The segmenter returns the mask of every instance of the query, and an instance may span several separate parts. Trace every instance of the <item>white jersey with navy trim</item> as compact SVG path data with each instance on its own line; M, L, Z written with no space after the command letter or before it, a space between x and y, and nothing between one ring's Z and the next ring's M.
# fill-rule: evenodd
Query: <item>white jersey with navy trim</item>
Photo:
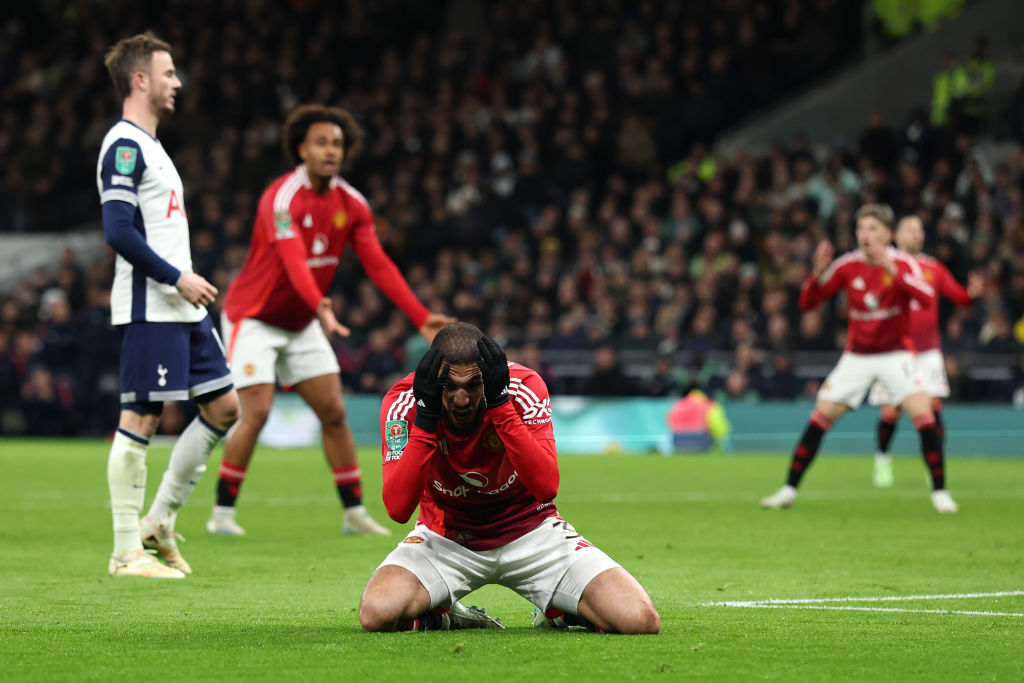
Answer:
M97 165L97 182L101 204L113 201L124 202L135 207L133 225L156 255L183 273L192 272L188 223L185 211L182 181L172 161L158 140L131 122L122 119L110 129L102 142ZM119 252L116 261L114 282L111 294L112 324L119 325L135 322L198 322L207 316L206 308L193 306L181 296L174 285L159 282L140 272Z

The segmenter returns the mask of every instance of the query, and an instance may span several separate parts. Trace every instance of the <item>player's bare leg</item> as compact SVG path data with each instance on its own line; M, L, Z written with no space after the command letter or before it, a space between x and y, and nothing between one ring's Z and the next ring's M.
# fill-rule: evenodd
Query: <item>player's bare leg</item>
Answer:
M359 610L359 620L364 631L373 632L392 632L398 630L407 630L415 619L426 612L430 606L430 597L428 592L412 572L396 565L384 565L375 572L368 583L361 598Z
M160 422L159 404L153 404L153 413L142 413L131 410L122 410L108 459L108 481L113 519L114 545L108 568L109 573L114 576L134 576L150 578L184 578L184 573L160 563L143 549L140 534L139 518L142 512L145 494L146 472L145 460L149 441L155 433Z
M932 480L933 489L931 495L933 506L939 513L954 513L958 511L958 507L945 485L943 442L932 408L932 399L925 392L917 392L906 398L901 406L911 418L920 436L922 454Z
M342 395L340 376L335 372L301 381L295 386L295 390L314 411L321 423L324 453L333 475L345 512L343 532L382 535L390 535L390 531L371 519L362 503L361 473L357 459L356 447L351 429L348 423Z
M578 614L603 632L627 634L657 634L660 630L660 617L648 594L634 577L621 567L615 567L604 571L596 576L584 590L577 608Z
M386 632L416 630L503 629L500 619L488 616L483 608L467 607L457 601L448 607L439 607L431 610L429 593L417 577L407 569L394 565L385 565L376 571L366 586L360 603L359 616L361 627L368 632Z
M240 417L227 434L217 487L217 503L206 526L207 531L212 534L242 536L246 531L236 523L235 516L235 505L260 433L266 422L273 403L275 388L271 383L247 386L237 391L240 408Z
M824 435L848 410L846 405L819 398L811 415L807 426L794 451L787 476L787 483L771 495L761 500L761 507L768 509L789 508L793 503L797 495L797 487L817 453Z
M877 437L878 449L875 455L873 473L873 483L875 487L884 488L893 486L894 481L892 466L892 458L889 452L889 447L897 426L901 413L900 407L889 404L884 404L881 409L877 429Z

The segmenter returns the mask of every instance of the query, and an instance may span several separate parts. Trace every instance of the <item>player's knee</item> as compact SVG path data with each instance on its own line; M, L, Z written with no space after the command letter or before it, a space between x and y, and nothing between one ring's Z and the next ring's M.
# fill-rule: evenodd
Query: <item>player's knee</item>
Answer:
M333 403L323 408L319 415L322 425L326 428L340 429L345 426L347 418L347 411L343 402L339 401L337 403Z
M379 602L370 600L360 604L359 613L359 620L362 629L367 632L372 632L393 631L395 628L396 616L392 614L382 606Z
M660 616L657 611L651 603L645 601L638 604L634 610L630 613L620 629L620 632L624 634L656 634L660 632Z

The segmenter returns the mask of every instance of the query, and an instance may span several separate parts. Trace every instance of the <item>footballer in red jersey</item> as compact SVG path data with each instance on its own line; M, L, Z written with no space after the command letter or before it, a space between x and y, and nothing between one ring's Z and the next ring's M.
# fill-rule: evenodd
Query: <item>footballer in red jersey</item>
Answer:
M916 301L911 303L909 324L911 338L917 358L918 370L925 392L930 396L939 434L944 439L945 431L941 417L942 399L950 395L939 331L938 306L920 306ZM982 294L983 279L975 273L969 274L967 289L960 285L940 261L922 252L924 241L924 226L919 216L911 215L900 219L895 234L897 248L916 260L926 281L935 289L937 297L943 297L960 306L967 306ZM873 482L876 487L890 487L894 482L891 457L888 452L901 412L881 385L876 382L869 395L869 403L882 406L877 429L878 448L874 462Z
M535 604L534 625L543 629L579 625L606 632L657 633L661 621L647 593L633 576L573 529L554 508L559 476L548 392L543 380L533 370L507 361L503 349L472 325L456 322L440 331L414 373L399 381L385 396L381 413L384 504L396 522L405 523L419 506L416 526L378 568L367 585L360 606L360 623L366 631L391 631L453 622L437 619L454 611L457 619L467 610L457 600L484 585L500 583ZM470 626L494 627L482 612Z
M848 305L848 343L837 365L823 383L807 427L794 452L785 486L761 501L762 507L772 509L792 506L796 498L799 482L814 459L826 431L846 412L859 406L872 383L879 382L911 417L920 435L922 452L932 479L931 503L939 513L956 512L957 507L945 485L942 444L928 394L924 390L918 374L909 325L911 303L916 301L924 309L935 305L935 289L923 279L921 268L913 258L891 247L893 211L887 205L869 204L858 209L856 233L858 249L834 260L832 245L826 241L819 244L814 255L813 271L802 287L799 302L800 308L807 311L844 290Z
M243 415L227 440L217 488L217 502L206 528L211 534L244 535L235 518L235 504L258 438L271 409L276 382L293 387L321 421L324 450L345 511L343 532L388 535L390 531L373 521L362 504L361 479L352 432L346 420L337 360L326 335L348 335L350 331L336 320L327 293L346 247L351 245L372 281L404 312L428 341L453 318L428 311L415 297L401 273L382 248L376 233L372 212L364 196L337 175L345 162L350 161L360 145L362 133L352 116L344 110L309 104L294 111L284 125L283 139L286 152L297 164L294 170L273 181L259 201L250 249L240 272L228 290L222 320L227 355L240 396Z

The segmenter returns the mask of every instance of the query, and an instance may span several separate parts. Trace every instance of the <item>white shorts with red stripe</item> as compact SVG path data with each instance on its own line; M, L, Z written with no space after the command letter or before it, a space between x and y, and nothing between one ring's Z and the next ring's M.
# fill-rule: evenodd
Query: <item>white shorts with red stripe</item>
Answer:
M948 378L945 370L944 357L940 349L932 349L916 354L918 373L925 393L932 397L945 398L949 396L949 389ZM880 383L875 382L870 391L868 401L870 405L883 405L893 403L889 394Z
M273 384L275 380L284 385L293 386L304 380L319 376L338 373L340 369L336 357L317 319L299 331L289 331L252 318L245 318L235 324L222 314L222 326L223 336L227 344L227 355L235 386L239 388L261 384Z
M828 376L818 393L818 399L839 403L854 409L860 405L872 384L876 382L883 387L897 406L911 395L924 390L917 368L916 356L910 351L893 351L876 354L860 354L844 352L836 366Z
M431 608L446 607L484 585L497 584L510 588L543 610L553 608L575 614L584 589L602 571L621 566L576 532L569 523L558 517L550 517L532 531L517 539L495 549L484 551L472 551L420 525L416 526L383 561L380 566L393 565L402 567L414 574L430 595Z

